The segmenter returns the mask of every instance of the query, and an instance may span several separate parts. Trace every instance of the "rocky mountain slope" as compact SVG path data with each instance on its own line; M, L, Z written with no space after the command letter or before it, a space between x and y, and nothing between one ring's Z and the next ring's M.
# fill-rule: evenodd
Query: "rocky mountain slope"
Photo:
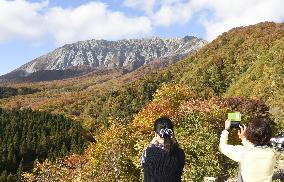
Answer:
M60 76L55 77L56 79L60 79L78 75L87 72L90 68L103 69L123 68L131 71L136 69L142 66L156 61L160 62L167 61L175 62L184 58L199 49L206 44L206 41L191 36L187 36L183 38L162 39L158 38L123 40L116 41L94 40L83 41L71 44L65 45L24 65L8 74L0 77L0 81L7 80L18 80L22 77L22 81L33 81L33 78L23 79L37 72L46 74L45 70L55 70L66 71L63 73L54 72ZM44 77L37 81L45 80ZM35 74L39 78L41 74ZM65 70L76 70L74 71L67 71Z

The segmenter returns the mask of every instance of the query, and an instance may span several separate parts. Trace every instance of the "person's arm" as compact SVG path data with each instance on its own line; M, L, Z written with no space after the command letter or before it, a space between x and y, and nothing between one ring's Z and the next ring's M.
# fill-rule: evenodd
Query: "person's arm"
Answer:
M242 156L243 152L244 151L243 146L239 145L234 146L234 145L227 145L228 137L229 132L227 130L223 130L220 138L219 149L221 152L222 153L231 159L237 162L239 162Z
M145 163L146 155L146 151L148 147L154 147L152 146L156 146L154 145L158 143L157 141L157 137L155 136L150 143L149 146L145 148L144 149L142 155L140 159L140 163L142 167L143 167L143 166Z
M236 145L236 146L227 144L228 140L229 131L231 123L230 120L226 120L225 123L225 130L223 130L220 138L219 149L221 152L222 153L231 159L238 162L240 161L244 152L244 147L240 145ZM243 135L243 130L242 133Z

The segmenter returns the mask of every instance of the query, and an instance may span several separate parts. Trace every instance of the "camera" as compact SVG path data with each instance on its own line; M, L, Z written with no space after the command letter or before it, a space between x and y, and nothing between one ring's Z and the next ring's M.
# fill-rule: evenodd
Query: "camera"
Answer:
M234 128L239 128L241 119L241 115L240 112L230 112L232 113L228 113L228 118L231 122L231 126L229 127Z

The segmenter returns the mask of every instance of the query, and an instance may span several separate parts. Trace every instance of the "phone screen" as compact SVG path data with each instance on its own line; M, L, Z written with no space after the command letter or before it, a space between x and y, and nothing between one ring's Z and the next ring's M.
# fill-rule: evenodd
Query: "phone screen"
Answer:
M233 113L228 113L228 119L230 119L232 121L241 121L241 116L240 112L231 112Z

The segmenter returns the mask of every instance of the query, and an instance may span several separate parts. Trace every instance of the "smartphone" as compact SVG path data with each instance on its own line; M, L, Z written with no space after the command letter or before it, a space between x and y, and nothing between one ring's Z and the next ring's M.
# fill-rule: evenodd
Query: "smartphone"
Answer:
M240 112L231 112L233 113L228 113L228 119L231 120L231 126L229 127L234 128L239 128L241 119L241 115Z

